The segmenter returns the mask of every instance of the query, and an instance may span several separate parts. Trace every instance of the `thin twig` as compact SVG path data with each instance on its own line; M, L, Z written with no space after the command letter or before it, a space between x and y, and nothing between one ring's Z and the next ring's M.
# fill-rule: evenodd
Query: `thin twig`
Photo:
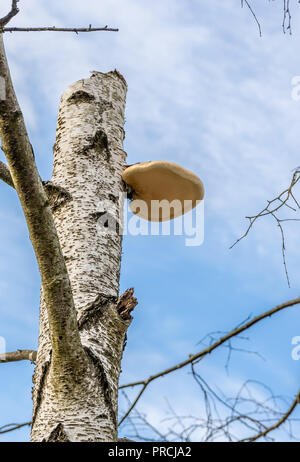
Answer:
M267 205L257 215L245 217L249 220L249 224L244 234L233 243L230 247L231 249L249 234L249 233L256 221L260 218L268 216L272 216L276 222L280 230L281 235L282 249L282 256L287 281L290 288L290 282L287 268L286 257L286 251L284 231L281 223L287 221L300 221L296 218L288 219L279 219L276 213L285 206L294 212L298 212L300 209L300 205L294 195L293 191L296 185L300 179L300 169L298 166L294 171L289 187L282 192L275 198L267 201ZM296 204L296 208L291 206L288 202L291 198L293 201L293 205ZM278 201L280 203L277 205Z
M262 35L261 26L254 11L248 1L249 0L241 0L241 6L243 9L244 3L245 3L250 11L254 19L257 24L259 32L260 38Z
M146 381L146 382L138 394L136 398L131 405L125 414L121 419L118 425L120 426L129 415L134 408L144 392L149 384L152 380L148 380L150 381ZM125 388L126 388L126 384L125 386L121 386L120 389Z
M1 427L0 428L0 434L4 434L21 428L25 426L31 426L31 423L33 422L24 422L26 423L18 424L13 423L11 424L7 424Z
M282 0L282 8L283 12L282 29L284 34L288 31L289 31L290 35L292 35L292 29L291 25L292 19L292 15L290 9L290 0ZM260 36L262 35L261 31L261 27L256 15L253 9L250 4L249 0L241 0L241 7L243 7L245 3L250 11L256 22L258 26ZM298 5L300 2L299 0L297 1Z

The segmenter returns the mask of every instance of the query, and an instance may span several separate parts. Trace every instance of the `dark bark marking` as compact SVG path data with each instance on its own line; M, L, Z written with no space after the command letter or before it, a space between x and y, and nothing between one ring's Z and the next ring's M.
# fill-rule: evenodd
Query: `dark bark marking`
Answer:
M94 95L82 90L79 90L75 92L66 100L71 104L83 102L90 102L91 100L95 100L95 99Z
M103 130L99 130L95 133L94 138L92 148L96 148L98 150L102 151L103 149L107 151L108 157L110 156L109 148L109 144L107 135Z
M108 196L109 200L115 204L118 202L118 197L112 194L108 194Z
M70 441L65 431L64 432L64 427L62 423L59 423L52 431L47 439L43 439L42 442L70 442Z
M125 443L128 442L136 442L136 441L126 438L120 438L119 437L118 442L122 442L120 443L125 442Z
M128 336L127 338L127 333L125 333L123 346L122 350L122 354L121 361L122 361L125 348L126 348L127 342ZM122 368L121 371L122 373Z
M124 192L127 194L127 199L132 200L133 198L133 196L135 192L133 188L128 184L126 183L122 180L122 184Z
M102 211L100 212L96 212L91 215L94 220L98 221L98 225L100 225L105 228L117 234L120 234L120 225L119 220L115 218L112 214L106 211Z
M47 374L49 370L50 362L52 361L47 361L43 364L42 368L42 372L41 375L37 392L36 404L35 407L32 420L32 425L34 424L38 411L42 401L42 396L43 390L45 383Z
M43 184L46 193L51 207L52 212L56 210L67 202L71 200L72 198L71 194L64 188L60 186L56 185L50 181L44 181Z
M83 148L82 153L82 154L86 155L90 150L96 150L97 153L102 152L100 153L104 153L105 159L108 162L110 159L111 155L109 147L109 143L107 135L103 130L97 130L93 136L88 138L88 140L87 140L89 144Z
M82 328L88 321L92 320L96 316L101 316L104 312L108 305L113 303L114 305L117 301L117 297L109 296L108 296L104 294L99 294L93 302L84 309L82 314L81 315L78 320L78 325L79 329L83 329Z
M108 418L109 417L105 414L103 412L101 415L100 413L97 417L98 419L103 420L107 420Z
M111 155L109 147L109 143L107 135L103 130L97 130L93 136L87 137L88 144L84 147L82 148L81 153L82 155L86 155L90 152L88 151L94 150L98 153L100 152L104 154L104 157L105 161L109 162Z
M114 407L112 403L112 398L113 394L110 386L103 366L101 362L98 357L94 354L90 348L84 346L84 349L87 355L90 359L98 373L98 378L100 382L100 386L103 391L104 395L104 399L107 406L109 410L111 418L115 426L117 427L117 416L114 410Z

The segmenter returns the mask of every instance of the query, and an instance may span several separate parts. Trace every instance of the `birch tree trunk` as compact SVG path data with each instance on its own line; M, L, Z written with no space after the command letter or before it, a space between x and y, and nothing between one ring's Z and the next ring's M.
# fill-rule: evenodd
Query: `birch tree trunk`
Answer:
M31 441L117 441L118 382L126 332L131 320L130 312L137 303L132 296L133 290L128 291L118 300L122 237L117 225L114 233L107 228L111 217L118 222L121 218L123 208L122 193L124 189L121 174L125 167L126 154L123 149L124 129L124 115L127 86L125 81L117 71L106 73L94 72L90 78L81 80L70 86L61 97L54 150L54 164L52 180L44 186L47 190L60 243L69 275L77 316L80 337L85 353L85 358L78 354L78 361L68 362L53 359L53 342L59 342L59 338L51 339L47 311L42 289L41 294L39 343L33 390L33 419ZM105 225L99 227L99 219Z

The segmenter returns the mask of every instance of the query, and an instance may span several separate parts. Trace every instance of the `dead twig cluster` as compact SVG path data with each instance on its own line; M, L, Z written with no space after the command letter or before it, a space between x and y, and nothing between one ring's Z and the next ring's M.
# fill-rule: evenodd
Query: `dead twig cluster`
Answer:
M238 243L247 236L255 223L259 219L270 215L275 221L280 231L282 246L282 255L283 263L288 284L290 288L290 282L286 260L286 247L284 230L282 224L282 223L290 221L300 221L300 218L294 216L291 218L286 218L282 219L278 217L278 211L284 208L295 213L299 213L300 209L300 205L295 195L294 190L296 185L300 179L300 167L298 167L294 170L290 184L287 189L286 189L273 199L267 201L267 205L257 214L253 216L245 216L249 220L249 224L244 234L233 243L230 247L231 249Z
M131 438L137 441L176 442L189 442L193 441L210 442L218 441L235 442L253 442L261 438L267 441L275 441L268 433L280 428L290 440L297 440L295 425L299 423L299 419L290 417L299 402L300 391L292 403L283 396L275 396L270 388L260 382L248 380L240 388L234 397L228 397L216 386L209 384L199 372L195 370L195 366L191 365L192 375L200 389L201 416L193 415L179 415L167 400L167 412L168 416L162 419L158 427L152 423L148 417L135 408L122 427L122 431ZM132 405L127 395L123 392L128 405Z
M148 377L147 379L141 380L123 385L119 387L122 390L129 388L140 387L140 390L132 403L121 419L120 418L119 426L126 420L131 413L150 384L155 380L162 377L179 370L189 365L195 365L206 356L211 353L219 347L231 341L232 337L236 337L264 319L273 315L288 307L294 306L300 304L300 297L277 306L266 312L251 319L250 319L238 326L230 332L215 340L208 346L197 353L189 355L187 359L173 366Z

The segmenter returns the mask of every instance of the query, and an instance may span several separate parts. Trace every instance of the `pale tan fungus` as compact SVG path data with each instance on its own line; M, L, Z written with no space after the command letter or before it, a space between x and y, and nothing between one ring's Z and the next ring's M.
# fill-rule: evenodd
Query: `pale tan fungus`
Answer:
M133 189L132 200L130 206L131 211L140 217L150 221L160 222L175 218L186 213L195 207L204 197L204 187L202 182L198 176L175 163L160 160L134 164L125 169L122 175L123 181ZM158 202L152 201L159 201L161 206L159 209L157 206ZM144 205L138 202L136 201L144 201ZM161 201L168 201L163 203Z

